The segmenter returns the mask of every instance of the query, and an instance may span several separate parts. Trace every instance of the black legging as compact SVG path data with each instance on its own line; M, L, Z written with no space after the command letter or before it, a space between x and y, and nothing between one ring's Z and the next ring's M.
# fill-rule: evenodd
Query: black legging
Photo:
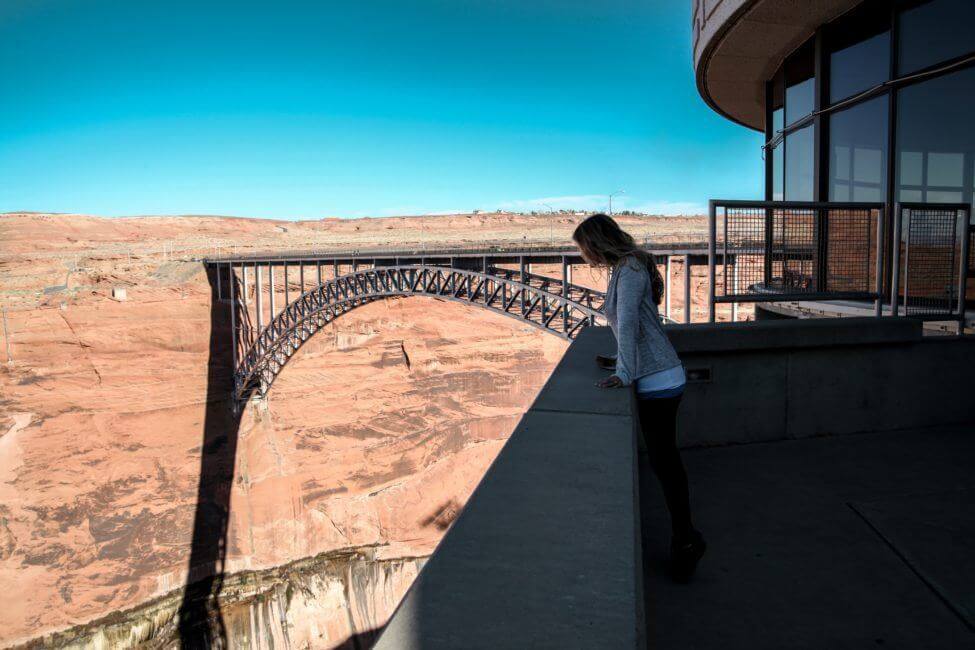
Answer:
M680 540L687 539L693 531L691 519L687 476L677 447L676 426L677 412L682 396L666 398L637 399L641 428L648 451L649 461L662 487L671 517L674 538Z

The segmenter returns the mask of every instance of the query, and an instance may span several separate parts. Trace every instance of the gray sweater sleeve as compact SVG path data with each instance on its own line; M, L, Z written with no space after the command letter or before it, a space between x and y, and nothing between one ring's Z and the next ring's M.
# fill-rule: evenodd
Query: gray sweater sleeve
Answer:
M640 331L640 307L643 298L648 289L647 274L633 267L631 260L625 260L618 269L619 277L616 288L617 296L617 342L618 348L615 374L621 379L624 385L630 385L635 378L631 375L638 366L637 347Z

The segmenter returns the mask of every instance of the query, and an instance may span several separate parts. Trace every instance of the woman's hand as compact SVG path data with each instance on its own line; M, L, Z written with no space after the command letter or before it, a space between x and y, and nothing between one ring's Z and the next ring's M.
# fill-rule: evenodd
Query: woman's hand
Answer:
M615 370L616 364L616 359L617 358L603 355L596 355L595 360L598 367L605 370Z
M621 378L614 374L595 383L596 386L602 388L617 388L623 386L623 382Z

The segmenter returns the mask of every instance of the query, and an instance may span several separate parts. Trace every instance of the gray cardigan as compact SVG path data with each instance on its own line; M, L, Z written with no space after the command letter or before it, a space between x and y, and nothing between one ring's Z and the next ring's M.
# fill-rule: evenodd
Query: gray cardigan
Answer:
M615 374L627 385L646 375L673 368L681 363L663 328L657 307L652 298L651 282L649 272L645 266L632 256L627 256L617 264L609 279L604 309L605 316L616 337L618 346Z

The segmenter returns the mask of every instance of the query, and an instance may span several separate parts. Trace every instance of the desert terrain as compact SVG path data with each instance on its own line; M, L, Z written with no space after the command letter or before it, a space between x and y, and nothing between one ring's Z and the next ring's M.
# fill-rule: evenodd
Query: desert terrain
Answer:
M188 574L196 581L215 567L189 566L203 455L221 453L229 468L227 530L220 605L231 646L343 647L381 627L565 351L566 343L528 325L476 308L420 297L371 303L337 319L305 344L282 372L266 401L249 403L237 417L229 417L229 375L214 374L211 335L212 291L199 256L234 252L566 242L580 215L484 214L295 222L206 216L100 218L89 215L0 214L0 502L0 590L13 595L0 610L0 646L33 645L92 647L169 647L177 643L176 613ZM663 243L703 239L704 218L620 216L621 224L638 238ZM693 269L694 318L705 315L703 269ZM578 269L574 281L601 288L604 277ZM682 293L682 267L672 268L676 306ZM225 452L206 446L214 431ZM125 288L125 300L112 298L116 288Z

